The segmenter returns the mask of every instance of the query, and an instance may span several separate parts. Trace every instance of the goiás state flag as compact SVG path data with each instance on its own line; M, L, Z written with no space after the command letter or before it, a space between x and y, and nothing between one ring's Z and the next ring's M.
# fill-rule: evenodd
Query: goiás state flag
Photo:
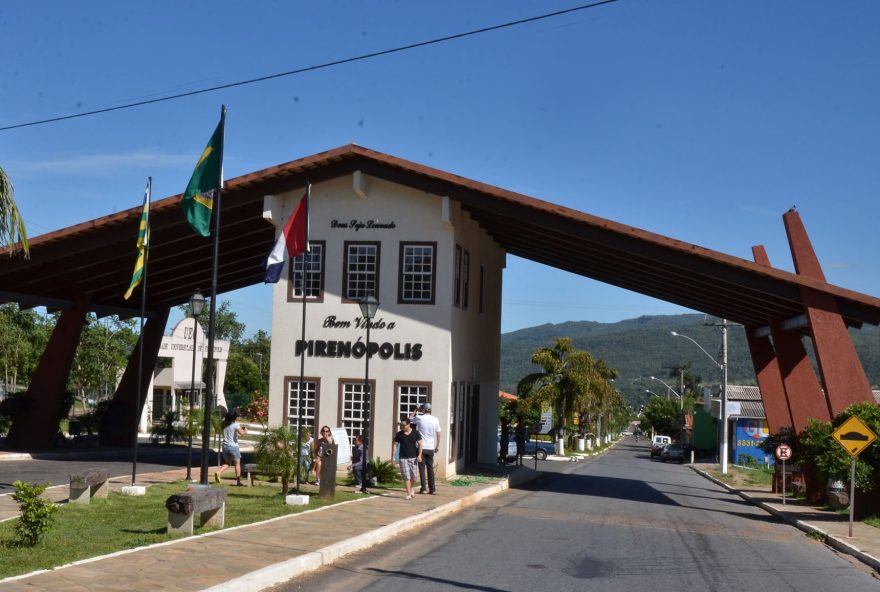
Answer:
M273 249L268 258L266 265L265 283L277 283L281 275L286 257L291 259L308 251L308 203L309 193L303 196L277 239Z

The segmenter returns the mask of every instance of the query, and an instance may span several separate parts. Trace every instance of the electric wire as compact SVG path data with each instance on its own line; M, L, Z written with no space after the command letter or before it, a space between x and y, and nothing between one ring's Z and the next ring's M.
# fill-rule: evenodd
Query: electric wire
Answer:
M329 68L438 44L512 27L552 18L621 1L619 0L601 0L592 3L544 14L433 39L396 47L287 71L210 87L126 104L89 111L0 127L0 132L74 119L159 103L267 81L275 79Z

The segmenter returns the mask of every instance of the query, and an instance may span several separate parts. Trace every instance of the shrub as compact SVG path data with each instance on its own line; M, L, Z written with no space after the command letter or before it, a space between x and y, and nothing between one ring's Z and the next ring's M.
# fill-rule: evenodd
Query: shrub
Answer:
M387 485L392 485L401 482L400 474L396 465L391 461L383 461L380 457L370 460L368 466L368 478L374 478L379 483Z
M173 439L179 439L185 431L175 425L176 417L175 412L168 411L164 413L160 422L150 427L150 433L155 439L164 438L166 445L170 445Z
M19 505L20 516L13 529L15 537L13 544L17 546L34 547L52 525L54 515L58 508L52 501L39 497L49 484L32 484L16 480L13 484L16 490L12 497Z
M849 482L851 458L831 434L850 417L855 414L871 429L876 433L880 430L880 406L869 403L858 403L852 405L836 416L831 423L824 423L811 420L807 428L802 432L795 453L799 453L801 466L813 466L823 481L829 478ZM880 445L876 442L860 454L856 467L856 488L863 491L869 491L880 486Z
M255 458L262 473L279 475L282 485L282 495L287 495L291 480L295 478L297 466L297 455L296 446L297 434L296 429L290 426L281 426L270 430L259 438L255 451Z

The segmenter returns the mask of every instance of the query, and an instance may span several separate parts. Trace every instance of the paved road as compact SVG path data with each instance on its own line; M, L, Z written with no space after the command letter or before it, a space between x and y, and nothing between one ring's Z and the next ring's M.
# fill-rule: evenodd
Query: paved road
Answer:
M712 591L747 590L849 592L880 591L880 583L865 566L842 556L684 467L649 459L647 446L630 441L587 464L541 463L543 470L554 466L557 472L522 489L494 497L436 526L350 557L307 578L289 582L275 591L314 590L329 592L360 590L413 592L427 590L529 591L694 590Z
M0 464L0 494L11 493L14 489L11 483L17 479L34 483L48 483L52 485L68 485L70 474L86 468L96 467L110 470L111 477L130 476L132 469L132 455L130 451L93 452L91 457L87 460L78 459L76 451L69 451L66 456L55 454L42 458L38 455L31 459L23 460L3 460ZM165 450L159 448L146 446L139 447L138 460L138 473L168 470L172 468L186 467L186 451L178 447L170 447ZM193 467L200 467L200 453L194 449L193 454Z

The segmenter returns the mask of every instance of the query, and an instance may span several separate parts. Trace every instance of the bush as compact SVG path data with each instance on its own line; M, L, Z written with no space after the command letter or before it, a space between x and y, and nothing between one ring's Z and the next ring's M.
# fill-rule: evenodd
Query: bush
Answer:
M368 478L374 478L378 483L386 485L393 485L401 482L400 473L397 466L391 461L384 461L377 456L375 459L371 459L368 464Z
M33 547L37 544L51 526L58 508L52 501L39 497L49 484L31 484L17 480L13 484L16 490L12 497L19 505L20 515L13 529L15 538L12 542L15 546Z
M832 433L850 417L856 415L875 433L880 432L880 406L869 403L858 403L852 405L836 416L831 423L824 423L812 420L801 435L795 453L799 453L800 465L813 467L823 483L829 478L849 482L851 458L839 443L833 438ZM856 464L856 489L867 491L880 487L880 444L875 442L861 453Z
M290 426L280 426L269 431L260 437L255 449L255 458L261 473L279 475L282 485L282 495L287 495L290 483L296 476L297 464L297 453L296 448L297 434L296 429Z
M154 425L150 426L150 433L155 439L164 438L165 444L170 445L172 440L181 438L185 435L185 430L175 425L176 417L174 411L168 411L164 413L160 422Z

